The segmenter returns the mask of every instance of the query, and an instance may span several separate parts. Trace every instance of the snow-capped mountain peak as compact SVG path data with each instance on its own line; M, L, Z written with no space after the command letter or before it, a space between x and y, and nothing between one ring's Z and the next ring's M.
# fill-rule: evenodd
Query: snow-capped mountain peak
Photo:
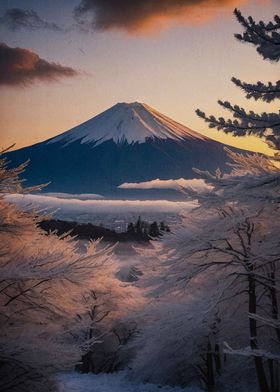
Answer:
M187 179L194 179L193 167L203 170L214 171L219 167L222 172L228 172L227 155L223 144L202 136L162 114L145 104L136 102L130 104L120 103L82 124L53 138L9 153L9 161L13 162L14 167L29 159L30 163L24 173L28 186L44 183L49 183L48 192L77 194L99 194L105 197L136 198L141 192L143 198L154 197L160 198L173 197L175 190L154 188L148 189L142 186L159 178L159 182L182 178ZM125 187L121 184L131 184ZM142 184L140 190L138 184ZM131 185L136 184L137 188Z
M96 146L108 140L112 140L116 143L121 143L126 142L130 144L139 143L143 143L148 139L171 139L175 140L192 139L206 140L207 138L178 123L166 116L160 113L146 104L137 102L133 103L119 103L87 121L51 139L48 143L54 143L60 141L64 142L68 144L73 142L79 140L81 144L88 143L92 143Z

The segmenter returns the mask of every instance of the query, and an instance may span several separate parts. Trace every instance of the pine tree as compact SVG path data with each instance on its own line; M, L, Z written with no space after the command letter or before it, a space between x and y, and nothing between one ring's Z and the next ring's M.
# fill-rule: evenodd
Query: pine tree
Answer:
M226 119L222 117L217 118L212 115L208 116L198 108L196 111L197 115L202 118L208 123L210 128L215 128L218 130L222 130L226 133L230 133L236 136L240 136L253 135L262 138L271 147L280 151L280 111L277 113L264 113L259 114L252 111L247 111L243 108L226 101L219 100L218 104L232 113L234 119ZM278 15L274 16L274 22L265 23L262 21L256 23L252 17L244 18L239 10L235 9L234 13L238 21L245 30L243 34L235 34L236 39L242 42L250 43L256 46L256 50L264 59L275 63L279 61L280 57L280 19ZM280 81L264 83L259 81L254 84L243 82L233 76L232 82L246 93L246 98L250 99L261 100L265 102L271 102L280 97ZM280 152L275 153L275 159L280 159Z
M150 226L149 235L152 237L157 237L161 234L160 233L159 229L158 224L155 220Z
M133 223L131 221L128 225L127 229L127 233L131 234L135 234L135 228Z
M135 231L137 235L141 235L142 233L142 224L141 217L139 216L137 221L135 225Z

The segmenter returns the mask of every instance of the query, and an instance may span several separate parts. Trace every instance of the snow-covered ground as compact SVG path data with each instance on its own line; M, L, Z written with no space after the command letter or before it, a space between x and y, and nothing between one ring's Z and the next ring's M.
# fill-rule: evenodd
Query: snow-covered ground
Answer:
M202 392L202 390L196 387L190 387L182 389L183 388L175 387L160 386L153 384L146 384L136 383L126 380L125 373L121 372L120 373L108 374L101 374L97 375L91 374L70 373L62 374L57 377L58 383L58 391L61 392Z

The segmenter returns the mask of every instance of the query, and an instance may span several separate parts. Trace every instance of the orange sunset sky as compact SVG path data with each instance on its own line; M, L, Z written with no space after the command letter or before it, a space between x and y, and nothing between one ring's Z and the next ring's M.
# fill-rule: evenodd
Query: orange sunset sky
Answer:
M245 16L252 15L255 19L268 21L278 12L279 0L256 1L236 0L164 0L140 1L62 0L58 1L44 0L0 0L0 65L1 115L0 120L1 148L16 143L16 148L32 144L54 136L94 116L118 102L142 101L173 119L203 134L228 144L255 151L273 153L262 141L253 137L235 138L213 130L209 130L207 124L195 115L195 109L199 108L207 113L225 117L230 116L217 105L217 99L227 100L258 112L279 110L276 103L268 104L245 99L244 94L229 80L234 76L246 82L279 80L279 66L263 60L257 53L254 47L236 41L233 35L243 30L233 16L234 7L239 7ZM21 69L20 77L17 72L19 65Z

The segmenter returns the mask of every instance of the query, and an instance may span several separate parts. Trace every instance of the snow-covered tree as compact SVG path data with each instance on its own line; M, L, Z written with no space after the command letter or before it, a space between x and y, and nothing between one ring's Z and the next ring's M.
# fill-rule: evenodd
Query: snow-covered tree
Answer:
M279 199L280 183L280 170L269 158L260 155L240 154L227 151L231 160L231 173L223 176L218 168L214 174L195 170L209 186L202 191L188 189L184 192L198 202L198 207L182 217L182 222L161 240L153 244L155 250L145 250L147 261L145 265L143 285L147 285L155 302L143 317L148 322L139 338L140 351L134 363L136 374L140 370L147 379L158 378L152 381L171 383L181 382L188 383L197 376L202 380L206 389L211 392L216 388L233 391L236 383L251 391L258 386L261 392L279 392L280 332L279 328L280 274L280 246L279 233L280 211ZM220 105L233 113L234 120L207 116L198 109L197 114L206 120L210 126L237 136L255 135L263 138L276 149L280 150L280 115L275 113L254 114L228 102L219 101ZM254 44L263 58L276 62L280 59L279 40L279 16L274 18L275 22L257 24L250 16L247 20L235 9L235 15L245 30L244 35L236 35L237 39ZM252 86L233 77L233 82L247 93L247 97L270 102L279 97L279 82L266 84L259 82ZM155 362L159 366L155 375L150 369Z
M185 382L189 382L188 376L194 377L194 368L209 391L214 390L214 386L226 380L229 388L235 377L230 374L232 361L224 367L222 352L234 355L235 364L242 365L238 378L245 369L252 376L252 363L255 368L259 386L262 392L276 391L280 353L279 328L280 253L279 230L279 199L280 171L264 156L229 153L233 161L231 174L222 177L218 170L213 176L207 172L199 172L211 187L200 193L190 190L186 192L199 201L199 206L184 217L182 223L161 241L154 244L155 263L151 263L151 251L146 251L147 267L144 275L152 295L156 297L157 313L151 308L148 319L154 315L149 327L144 327L143 340L147 340L146 346L141 339L139 346L143 346L135 362L136 370L140 369L148 377L153 377L149 360L144 365L143 354L147 358L151 339L155 351L150 354L152 360L159 363L158 379L153 381L176 382L178 374L183 368L185 376L180 377ZM163 334L159 336L157 330L163 330ZM248 377L243 372L244 380ZM187 357L191 352L191 359ZM171 360L176 357L175 363Z
M82 356L107 334L117 317L127 312L136 300L135 291L115 278L117 266L112 255L112 247L103 245L98 241L90 242L85 251L80 250L76 241L66 235L58 237L55 233L46 234L37 225L40 220L44 218L41 213L32 209L21 210L16 206L6 200L5 195L9 193L30 191L35 188L22 190L22 184L18 176L24 170L26 163L14 169L8 169L6 161L1 158L0 163L0 370L0 391L16 391L51 390L50 377L59 370L73 369Z
M263 138L273 149L280 150L280 112L276 113L268 113L264 112L260 114L256 113L252 110L248 111L238 105L231 104L230 102L219 100L218 104L232 113L234 119L226 119L222 117L217 118L213 115L209 116L199 109L195 112L208 123L210 128L214 128L238 136L252 135ZM239 10L235 9L234 13L238 21L245 30L243 34L236 34L235 36L239 41L253 44L257 49L257 51L263 58L275 63L279 61L280 57L280 18L276 15L273 22L265 23L261 21L257 24L252 17L244 18ZM245 92L248 99L253 98L256 100L262 100L266 102L270 102L280 98L280 81L264 83L259 81L254 84L243 82L233 76L232 82L239 87ZM278 152L275 157L278 158Z

